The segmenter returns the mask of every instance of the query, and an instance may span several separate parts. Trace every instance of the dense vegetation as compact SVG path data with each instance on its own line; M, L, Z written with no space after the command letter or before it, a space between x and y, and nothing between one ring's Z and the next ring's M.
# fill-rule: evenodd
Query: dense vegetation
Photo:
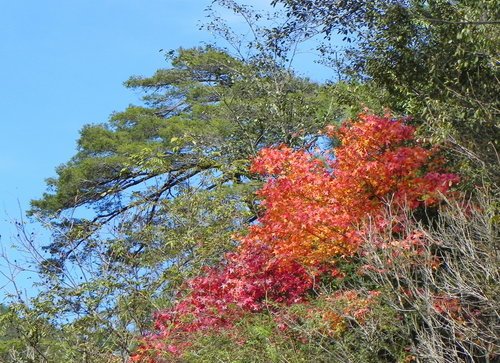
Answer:
M214 15L207 28L219 34L235 51L209 46L167 52L168 67L149 77L131 77L124 85L144 92L143 104L113 114L108 122L83 127L75 156L57 169L57 177L47 180L48 192L32 203L31 216L51 229L53 239L47 244L42 244L20 224L21 247L28 249L38 267L41 284L38 297L24 302L17 295L8 309L2 306L0 360L8 362L493 362L500 359L499 220L499 179L498 64L500 4L497 0L422 1L418 0L273 0L282 10L282 25L271 24L249 7L229 0L216 3L244 16L255 38L248 42L239 38ZM296 47L314 37L323 62L335 68L333 80L320 84L298 76L290 66Z

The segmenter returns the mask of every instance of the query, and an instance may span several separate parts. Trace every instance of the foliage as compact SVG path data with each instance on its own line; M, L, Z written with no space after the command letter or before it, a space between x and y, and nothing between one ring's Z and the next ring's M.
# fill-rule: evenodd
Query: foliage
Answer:
M196 274L205 266L215 265L235 244L231 236L257 215L254 193L260 179L248 171L249 159L264 146L286 142L299 147L313 142L309 135L314 135L331 115L326 108L327 98L321 87L286 70L267 58L238 59L221 50L208 46L203 48L183 49L167 54L172 67L158 71L151 77L131 77L125 86L144 92L144 104L113 114L107 123L85 126L78 141L78 152L70 161L57 169L57 177L47 180L49 191L39 200L32 202L31 215L48 227L54 238L40 250L36 234L20 230L21 243L39 267L43 287L39 295L30 303L58 316L50 322L68 331L67 339L63 340L69 349L77 350L75 356L92 357L92 352L127 357L134 345L135 336L150 329L152 312L168 304L185 278Z
M42 244L24 223L18 223L20 243L39 268L39 295L23 304L19 297L0 318L7 335L0 343L1 359L11 362L225 361L230 362L491 362L499 358L498 329L498 173L498 1L476 0L441 1L401 0L274 0L285 8L285 17L266 16L232 0L213 2L241 16L248 25L250 39L236 33L213 11L206 28L222 37L235 53L211 46L166 52L169 66L148 77L131 77L124 85L143 94L143 104L112 115L108 122L83 127L75 156L57 169L57 176L47 180L48 192L32 203L31 215L52 231L52 241ZM321 62L336 67L335 81L320 85L294 74L292 63L300 44L322 34ZM451 191L459 172L466 197ZM328 123L355 118L359 119L324 128Z
M336 149L335 158L321 159L316 155L283 147L276 149L264 149L254 161L251 170L271 176L260 192L264 211L257 224L251 227L248 234L240 238L240 245L236 252L226 255L224 266L207 270L203 275L188 281L187 292L170 309L159 312L156 317L156 333L147 337L133 359L139 361L144 360L161 361L163 354L179 356L192 345L192 335L206 330L210 334L220 330L230 331L244 315L267 310L279 315L284 306L306 302L315 287L314 280L322 275L339 275L334 260L352 258L360 247L368 225L398 233L401 227L396 218L405 207L415 211L419 206L432 205L459 179L454 175L437 172L438 164L432 162L430 150L411 144L414 138L414 129L404 124L404 121L370 115L361 115L359 121L342 127L336 132L341 143ZM348 322L344 316L352 316L358 325L363 325L374 299L380 292L370 291L365 298L353 290L341 290L333 292L323 299L327 302L332 301L337 308L308 309L307 321L312 322L319 320L322 326L314 329L334 338L346 330ZM387 204L395 206L394 220L388 221L383 212Z
M260 225L252 228L252 241L264 242L272 247L275 254L313 266L330 260L336 256L351 256L356 252L359 244L360 224L371 217L373 223L382 226L387 222L379 217L381 209L387 202L397 206L408 206L411 210L423 205L430 206L435 204L440 193L445 193L451 185L459 181L455 175L436 172L440 164L431 158L433 152L418 145L409 144L414 138L414 129L399 120L368 115L362 115L359 122L341 127L338 131L330 129L331 136L337 137L341 145L335 149L334 158L325 153L325 160L301 151L296 152L288 148L274 149L265 149L253 163L252 170L270 176L270 180L259 193L265 199L263 205L266 209Z
M499 257L496 251L499 234L498 225L494 220L499 208L489 190L481 189L476 200L447 200L434 224L426 227L409 218L405 224L406 231L413 236L411 243L403 244L390 235L376 232L367 236L365 260L372 268L367 272L373 280L387 291L386 302L395 312L406 312L406 329L413 331L412 352L421 361L432 359L439 362L489 362L498 358L500 351L497 319L500 303L496 281L500 273ZM378 241L384 241L384 248L374 248Z
M494 166L497 162L499 133L498 116L498 93L499 89L498 62L500 3L496 0L425 1L421 0L359 0L345 1L323 0L274 0L273 4L281 4L285 6L289 22L286 28L274 33L270 42L291 37L297 32L302 33L306 29L311 34L322 34L326 39L321 47L324 55L322 59L340 67L341 77L348 80L356 79L369 82L376 88L384 90L378 94L385 96L380 101L397 113L413 115L418 123L422 125L421 133L435 141L445 140L450 142L462 168L471 176L482 170L481 178L489 177L492 184L498 176L498 170ZM343 38L345 43L339 43L338 38ZM472 163L474 171L470 170Z
M0 305L0 361L7 363L31 363L61 361L65 361L67 356L59 343L61 332L56 329L47 321L45 317L21 303L14 303L9 306Z

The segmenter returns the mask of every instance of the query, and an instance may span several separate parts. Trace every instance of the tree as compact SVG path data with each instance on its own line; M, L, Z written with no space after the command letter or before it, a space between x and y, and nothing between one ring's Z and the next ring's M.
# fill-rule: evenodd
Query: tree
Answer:
M177 56L172 55L172 69L158 71L152 78L133 77L126 83L128 87L141 88L147 93L144 99L148 107L132 106L124 112L114 114L108 124L86 126L82 131L78 146L78 154L68 163L58 168L58 178L47 179L48 187L55 192L46 193L42 199L33 202L32 215L52 217L59 217L57 227L66 227L70 222L73 233L60 238L48 247L54 255L58 254L62 260L70 258L97 231L116 217L129 213L141 219L146 224L160 224L159 216L166 218L168 212L162 208L161 202L179 197L192 191L188 184L198 184L202 189L211 190L238 188L249 175L246 169L247 159L263 146L280 142L303 143L304 137L324 122L316 120L315 98L319 92L317 86L278 69L275 74L264 74L218 50L209 48L203 49L180 50ZM64 212L91 205L95 213L92 219L64 218ZM129 240L128 250L138 254L146 247ZM63 239L76 241L73 245Z
M324 60L339 63L343 76L349 80L360 80L382 90L383 103L397 113L414 116L416 122L423 126L420 130L422 134L436 141L445 141L453 146L452 150L458 155L464 171L473 163L478 166L468 172L469 176L477 175L479 169L487 170L491 183L498 178L497 157L500 138L498 120L498 95L499 90L498 63L500 4L497 0L424 1L418 0L362 0L344 1L322 0L274 0L273 4L281 4L285 7L289 21L288 26L274 34L270 42L289 37L306 29L312 34L322 34L326 39L321 47L324 53ZM347 45L337 46L329 41L336 32L343 37Z
M248 160L264 146L286 142L291 145L305 146L314 141L309 137L325 124L327 117L324 92L319 86L264 58L244 61L212 46L168 53L172 68L157 71L152 77L131 77L125 86L144 91L144 106L130 106L127 110L113 114L108 123L84 126L78 141L78 152L70 161L57 169L58 176L47 181L50 192L32 203L31 215L43 221L53 233L54 239L37 255L44 287L37 300L50 305L50 310L63 312L55 324L64 323L68 332L73 328L76 337L67 339L67 345L77 346L90 359L102 359L103 355L89 354L94 351L128 357L137 333L144 333L150 325L151 312L168 303L185 277L196 273L200 267L217 263L224 253L235 247L231 236L259 213L252 194L260 180L248 171ZM25 244L33 251L37 240L25 233Z

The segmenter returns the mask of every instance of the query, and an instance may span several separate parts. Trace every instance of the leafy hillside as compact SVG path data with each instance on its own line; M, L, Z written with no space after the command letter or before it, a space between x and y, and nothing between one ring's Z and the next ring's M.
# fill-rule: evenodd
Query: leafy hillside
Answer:
M233 0L218 0L215 4L246 19L252 39L240 38L212 12L206 29L216 32L234 51L216 45L166 52L168 65L148 77L133 76L124 85L143 94L143 103L113 114L108 121L83 127L75 156L57 168L57 177L47 180L47 192L33 203L29 214L53 233L50 242L34 241L29 233L21 233L21 241L36 257L41 284L39 296L25 302L16 297L1 319L12 322L2 342L16 340L8 352L3 343L0 357L7 362L358 362L494 362L500 359L499 218L499 75L500 3L496 0L423 1L419 0L273 0L284 11L269 18ZM295 52L313 38L322 63L334 68L335 77L320 84L298 75L292 66Z

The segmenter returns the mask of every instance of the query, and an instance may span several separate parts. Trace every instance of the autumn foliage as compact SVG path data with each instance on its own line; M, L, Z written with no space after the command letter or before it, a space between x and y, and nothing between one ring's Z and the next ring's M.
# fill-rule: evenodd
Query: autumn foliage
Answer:
M313 300L315 283L324 275L342 277L337 268L338 261L348 261L359 252L368 230L379 229L398 231L398 212L433 205L458 181L458 176L442 172L443 166L435 150L415 141L415 129L406 124L405 120L371 115L360 115L358 120L346 123L339 128L331 127L325 131L325 137L341 145L333 149L319 148L315 151L295 150L283 145L262 150L252 163L251 171L265 177L266 183L259 193L263 212L256 225L250 226L247 235L238 237L239 246L234 252L228 253L222 266L209 268L200 276L186 282L185 291L172 308L156 313L155 332L145 338L132 360L160 362L163 355L179 355L190 346L190 336L201 331L214 331L231 328L242 316L264 310L277 311L284 307ZM378 291L370 292L370 298L363 297L355 291L337 291L325 299L345 302L341 313L329 311L315 312L325 321L330 321L329 330L336 333L343 329L342 314L350 313L362 320L369 310L373 295L378 297ZM386 211L389 204L392 209L392 218L388 220Z
M283 147L276 149L265 149L253 163L252 170L269 177L268 182L260 192L266 212L260 220L260 225L252 228L249 240L262 242L272 247L275 255L299 261L304 264L315 266L319 263L331 261L333 257L354 255L361 241L360 235L363 231L363 226L368 220L382 227L386 222L382 211L387 202L395 206L415 208L422 205L431 205L458 180L455 175L439 173L439 165L433 157L435 151L418 145L414 142L414 128L405 124L403 120L393 120L389 118L363 115L358 122L344 125L338 130L332 127L328 131L329 136L337 138L341 145L331 154L318 155Z

